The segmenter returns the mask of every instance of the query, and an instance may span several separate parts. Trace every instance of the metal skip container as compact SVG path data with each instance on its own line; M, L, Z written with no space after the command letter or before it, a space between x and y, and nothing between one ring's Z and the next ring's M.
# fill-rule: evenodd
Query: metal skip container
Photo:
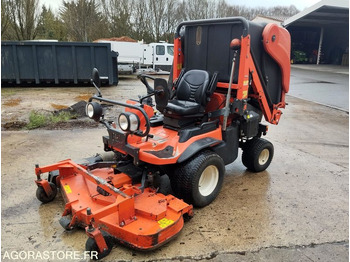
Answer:
M111 51L110 43L92 43L70 42L38 41L1 41L1 84L35 84L39 85L48 84L62 85L67 84L82 84L90 82L92 69L97 67L102 77L102 82L109 85L115 85L118 83L117 62L118 53Z

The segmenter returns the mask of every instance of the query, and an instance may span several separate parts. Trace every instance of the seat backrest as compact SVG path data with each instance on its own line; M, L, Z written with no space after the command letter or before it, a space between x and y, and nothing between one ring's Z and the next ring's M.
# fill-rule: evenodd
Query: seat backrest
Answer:
M178 84L176 92L176 96L178 100L182 100L195 102L204 106L205 106L207 102L207 91L209 83L209 75L207 71L201 70L191 70L186 72L180 80L179 84Z

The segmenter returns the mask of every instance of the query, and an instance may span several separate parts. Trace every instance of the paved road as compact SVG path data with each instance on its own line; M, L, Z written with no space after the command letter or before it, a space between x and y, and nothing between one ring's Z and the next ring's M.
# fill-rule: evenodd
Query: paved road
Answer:
M330 66L296 65L292 66L290 90L288 94L300 98L336 108L349 112L349 73L348 68L336 66Z

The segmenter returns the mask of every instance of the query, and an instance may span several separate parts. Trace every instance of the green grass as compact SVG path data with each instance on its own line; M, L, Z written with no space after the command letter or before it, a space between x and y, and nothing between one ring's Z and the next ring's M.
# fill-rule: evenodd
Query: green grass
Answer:
M28 129L34 129L47 125L48 120L48 116L42 113L34 111L31 111L30 115L29 116L29 122L26 127Z
M75 117L76 116L67 111L62 111L56 114L53 114L49 116L49 121L53 123L64 122L65 122Z
M29 122L26 127L28 129L35 129L41 127L47 126L51 124L55 124L61 122L65 122L75 117L76 116L71 113L66 111L62 111L58 113L46 113L34 111L31 111L31 112L29 116Z

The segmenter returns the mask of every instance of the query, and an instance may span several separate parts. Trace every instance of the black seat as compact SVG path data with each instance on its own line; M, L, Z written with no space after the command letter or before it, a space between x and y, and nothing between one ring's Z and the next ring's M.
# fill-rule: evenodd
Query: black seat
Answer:
M179 83L176 90L176 99L169 100L167 105L164 111L164 115L170 117L191 116L204 114L206 105L208 98L209 75L207 71L199 70L190 70L184 74Z

